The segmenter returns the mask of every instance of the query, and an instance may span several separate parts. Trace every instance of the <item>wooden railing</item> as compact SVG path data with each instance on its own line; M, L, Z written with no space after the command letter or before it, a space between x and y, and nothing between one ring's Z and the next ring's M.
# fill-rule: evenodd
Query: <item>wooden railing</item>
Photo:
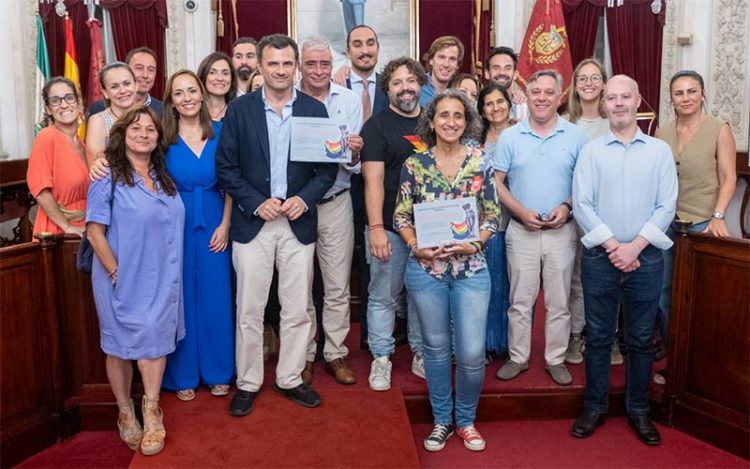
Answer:
M681 430L745 458L750 457L750 241L741 239L715 238L708 235L687 235L683 226L682 233L676 240L670 328L670 347L668 359L667 382L662 410L667 423Z

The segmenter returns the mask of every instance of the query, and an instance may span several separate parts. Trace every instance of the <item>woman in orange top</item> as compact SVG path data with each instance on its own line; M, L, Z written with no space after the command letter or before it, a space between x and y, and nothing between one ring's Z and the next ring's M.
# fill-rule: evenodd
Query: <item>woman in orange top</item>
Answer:
M77 138L78 119L81 112L81 105L76 86L69 80L62 77L55 77L46 83L42 91L42 95L45 105L45 128L41 130L34 141L28 163L27 182L30 191L39 204L34 226L34 233L71 234L82 236L86 205L86 199L89 183L88 170L85 161L85 145Z

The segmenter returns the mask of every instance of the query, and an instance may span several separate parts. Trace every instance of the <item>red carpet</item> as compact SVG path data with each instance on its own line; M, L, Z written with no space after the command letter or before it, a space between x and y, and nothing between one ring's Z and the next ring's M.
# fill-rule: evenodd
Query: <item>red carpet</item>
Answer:
M72 437L41 452L23 461L15 467L22 468L98 468L102 467L113 468L127 468L134 454L120 439L116 431L85 431L77 434Z
M382 393L342 388L321 390L322 405L315 409L306 409L269 390L266 384L258 397L251 414L240 418L229 416L228 409L229 398L215 398L201 391L193 402L180 402L171 394L161 397L168 437L164 451L156 456L147 457L138 452L133 458L130 467L383 467L418 467L419 463L402 394L397 389Z
M568 468L749 468L750 464L745 460L670 428L659 425L663 443L657 447L650 447L640 442L629 427L625 418L614 418L609 420L588 439L580 440L569 435L571 420L495 422L481 423L477 427L488 443L484 452L471 452L464 447L462 441L454 434L441 452L433 453L423 450L422 439L431 431L431 426L423 424L412 425L422 468L455 468L459 467L494 468L539 468L543 467Z

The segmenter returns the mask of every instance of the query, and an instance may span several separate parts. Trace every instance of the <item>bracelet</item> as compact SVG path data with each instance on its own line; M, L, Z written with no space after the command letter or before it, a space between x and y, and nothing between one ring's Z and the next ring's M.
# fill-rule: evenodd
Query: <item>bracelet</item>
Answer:
M476 250L475 255L483 250L483 243L480 241L475 241L470 243Z
M377 224L369 226L369 231L373 231L379 229L384 229L384 225L381 223L382 224Z
M574 212L573 211L573 207L566 201L562 202L561 205L563 205L567 207L570 213Z
M115 269L110 272L107 274L109 278L113 278L117 276L118 270L116 267Z

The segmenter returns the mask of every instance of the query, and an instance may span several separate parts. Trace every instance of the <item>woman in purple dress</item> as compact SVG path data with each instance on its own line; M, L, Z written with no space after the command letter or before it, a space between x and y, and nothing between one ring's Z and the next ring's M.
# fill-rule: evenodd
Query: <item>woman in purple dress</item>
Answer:
M161 127L154 113L147 106L140 106L126 112L112 127L105 154L110 166L109 176L92 183L88 191L87 234L95 253L92 269L93 290L100 326L101 346L106 355L107 376L120 411L118 423L121 438L134 450L139 446L144 455L156 454L163 449L166 434L162 420L163 414L159 404L159 396L167 355L176 349L177 342L184 337L182 276L183 234L185 211L172 179L167 172L163 150L160 144L162 137ZM136 360L143 382L143 430L135 416L131 392L133 372L131 360Z

